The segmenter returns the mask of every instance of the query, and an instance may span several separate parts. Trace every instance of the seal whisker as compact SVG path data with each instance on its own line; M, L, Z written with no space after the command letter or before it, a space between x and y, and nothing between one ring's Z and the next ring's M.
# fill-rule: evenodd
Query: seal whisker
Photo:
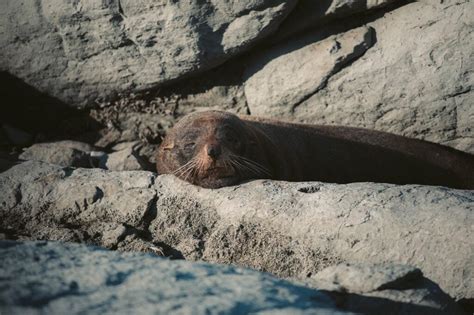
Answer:
M251 165L257 169L262 173L268 176L271 176L271 172L266 168L255 162L251 161L245 161L244 159L244 163L249 163L247 164Z
M193 177L194 177L194 173L196 169L196 167L195 167L197 163L195 162L191 164L189 168L187 168L185 172L182 175L186 181L187 181L190 176Z
M232 159L228 159L229 163L234 170L235 171L239 173L239 172L241 173L247 169L247 168L242 166L242 165L238 163L234 160Z
M172 172L173 175L175 175L179 173L189 166L192 162L193 162L194 158L190 160L186 163Z
M196 166L196 160L193 158L181 167L174 171L173 174L178 177L181 178Z
M175 176L180 177L184 174L190 169L192 169L192 168L194 164L195 163L190 163L192 164L187 164L186 167L183 168L178 171L173 173Z
M232 161L234 164L238 166L239 170L244 171L248 171L258 176L262 174L262 172L258 169L249 164L244 164L242 160L237 159L237 157L236 155Z
M261 175L261 174L269 176L271 176L271 172L260 164L254 161L244 157L236 155L232 155L233 157L248 168L254 170L257 175Z

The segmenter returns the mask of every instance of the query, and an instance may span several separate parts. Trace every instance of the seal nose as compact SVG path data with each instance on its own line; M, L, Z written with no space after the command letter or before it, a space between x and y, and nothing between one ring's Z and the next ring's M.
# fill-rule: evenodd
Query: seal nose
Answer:
M209 156L213 159L217 159L221 153L221 150L219 145L212 144L207 146L207 152L208 156Z

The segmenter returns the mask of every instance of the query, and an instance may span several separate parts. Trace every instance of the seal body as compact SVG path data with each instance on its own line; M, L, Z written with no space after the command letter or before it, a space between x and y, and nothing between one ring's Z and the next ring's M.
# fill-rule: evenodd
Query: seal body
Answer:
M401 184L413 184L438 185L464 189L474 189L474 156L451 148L421 140L412 139L383 132L349 127L296 124L249 116L237 116L230 113L218 111L194 112L180 120L164 139L157 152L157 169L159 174L173 174L194 184L209 188L215 188L232 185L251 179L263 178L292 181L320 181L338 183L361 182L379 182Z

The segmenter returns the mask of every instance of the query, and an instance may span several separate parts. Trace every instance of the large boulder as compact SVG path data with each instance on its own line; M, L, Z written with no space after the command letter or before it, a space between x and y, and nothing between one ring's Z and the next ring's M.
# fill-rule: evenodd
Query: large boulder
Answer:
M232 56L247 49L257 41L273 32L293 7L296 1L271 0L223 1L137 1L133 0L111 1L69 1L55 0L27 1L8 0L0 2L0 46L0 69L19 77L38 89L73 105L86 105L99 98L106 98L123 91L136 91L154 87L181 77L217 66Z
M94 151L94 147L86 143L68 140L44 143L37 143L27 148L23 149L23 151L19 156L19 160L32 160L45 162L58 165L65 167L69 166L74 167L93 167L90 153Z
M474 298L474 291L471 274L474 269L472 227L474 212L474 191L415 185L398 186L389 184L357 183L342 185L315 182L299 183L258 180L241 185L214 190L204 189L179 180L170 175L158 176L154 173L141 171L115 172L93 169L72 169L31 161L13 167L0 175L0 228L8 237L76 241L105 246L112 249L148 251L178 258L236 264L274 273L283 277L306 279L328 266L339 262L358 263L382 263L391 262L416 266L422 269L427 277L438 283L446 292L457 298Z
M0 281L0 310L6 314L82 314L86 313L103 314L119 313L124 314L218 314L271 313L275 312L305 314L350 314L336 309L335 304L326 294L263 274L254 271L228 266L172 261L142 254L120 253L78 245L63 245L59 243L31 242L24 243L8 242L0 242L0 267L2 271Z
M6 314L72 314L99 313L168 314L172 313L191 314L348 314L352 311L366 313L403 314L439 314L454 315L463 313L437 285L424 278L418 269L389 265L363 268L354 267L354 272L350 273L352 266L340 266L324 272L322 276L324 292L279 279L266 274L231 266L216 265L167 260L151 255L136 253L119 253L81 245L65 244L50 242L16 242L0 241L0 271L0 310ZM330 287L336 275L338 281L345 282L351 281L352 286L361 285L365 282L371 283L372 274L361 269L387 275L379 284L386 284L387 288L376 288L369 294L342 294ZM400 268L407 272L399 273ZM398 282L398 288L392 282ZM411 274L411 278L404 275Z
M311 26L323 25L332 20L371 10L401 0L350 0L300 1L292 0L196 1L183 0L167 2L143 0L137 1L126 0L105 2L44 0L38 2L6 0L0 3L2 14L0 18L0 69L20 78L34 87L71 105L84 106L116 96L121 93L132 93L171 83L197 73L216 67L232 57L245 51L264 39L268 42L278 42Z
M316 93L326 85L329 78L335 73L364 54L375 42L373 30L366 27L360 27L339 35L333 36L321 41L314 42L314 34L305 35L305 38L293 41L288 44L280 45L261 57L256 59L248 67L246 72L245 93L251 114L262 116L274 116L287 117L291 115L294 108Z
M344 27L351 29L356 22L348 20L319 29L314 38L314 42L298 48L299 38L292 38L286 44L270 48L249 64L245 86L249 109L252 114L263 114L302 122L363 127L380 130L448 145L474 154L474 106L472 106L474 78L471 74L474 68L474 28L473 1L454 0L450 1L419 1L402 6L377 18L361 18L359 23L367 23L375 32L375 44L360 57L352 59L350 64L330 72L315 71L314 64L334 63L334 56L323 43L334 41L333 37L317 42L332 32L343 32L339 37L344 38ZM256 97L255 86L262 86ZM286 98L289 93L300 97ZM272 83L272 88L266 88L267 82ZM345 49L345 43L341 41L341 47ZM318 48L310 52L310 47ZM275 84L278 80L284 83ZM319 60L322 55L327 57ZM301 83L300 89L296 83Z

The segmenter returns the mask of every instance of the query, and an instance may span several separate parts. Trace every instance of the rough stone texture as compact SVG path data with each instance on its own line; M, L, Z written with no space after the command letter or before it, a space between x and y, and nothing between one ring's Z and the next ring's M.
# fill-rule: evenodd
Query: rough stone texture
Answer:
M224 314L324 314L352 314L347 312L337 310L334 303L327 295L316 290L275 278L270 275L235 267L161 259L150 255L112 252L80 245L63 245L59 243L31 242L24 243L8 242L0 242L0 312L7 314L118 314Z
M361 27L336 36L312 43L313 35L309 35L303 40L299 39L273 49L262 58L258 58L248 67L246 72L245 93L250 111L253 115L268 116L286 116L291 115L293 108L315 93L326 85L328 78L349 62L353 61L365 53L374 43L373 32L370 28Z
M19 159L24 160L30 160L41 161L62 166L83 167L93 167L92 162L89 155L91 151L95 150L94 147L88 144L76 141L64 140L65 141L60 141L48 143L37 143L27 148L19 155Z
M157 176L148 172L109 172L101 170L63 168L39 162L25 162L0 174L0 229L9 237L79 241L106 246L113 249L149 251L175 257L241 265L273 273L283 277L307 278L326 267L338 262L361 263L382 263L389 262L412 265L421 268L427 277L438 283L442 289L457 298L473 298L474 239L467 237L473 233L474 192L436 187L413 185L399 186L386 184L358 183L343 185L317 183L293 183L259 180L213 191L194 186L170 176Z
M44 0L31 2L27 1L7 0L0 3L0 46L0 68L22 79L36 88L72 105L86 105L99 98L109 97L123 91L136 91L154 87L187 75L215 67L233 55L247 49L257 41L273 32L292 8L295 1L272 0L224 1L175 1L167 2L126 0L105 2Z
M363 293L386 289L402 289L415 280L420 278L422 274L421 270L407 265L393 265L388 268L383 265L361 265L339 264L339 265L328 267L311 278L316 283L318 287L329 289L334 285L338 286L338 290L342 292Z
M400 290L379 290L374 293L358 295L318 290L275 278L267 274L231 266L173 261L138 253L119 253L86 246L48 242L14 242L2 241L0 245L0 254L3 258L0 262L0 311L10 314L65 314L99 313L104 314L127 313L184 314L354 314L349 312L354 310L366 314L456 314L463 314L448 296L419 272ZM392 268L396 272L399 266L386 265L356 269L357 277L350 278L358 284L370 281L371 271L392 274ZM330 280L330 275L337 275L342 281L350 267L344 265L344 271L339 273L337 267L325 272L326 280ZM398 280L395 275L391 279Z
M122 143L113 147L114 152L106 155L103 159L103 168L108 170L117 171L134 171L147 169L147 164L145 160L138 154L138 146L141 144L132 142L133 143Z
M305 122L363 127L391 132L444 144L469 152L474 153L474 106L473 102L474 36L474 1L426 1L410 3L388 13L367 24L375 30L377 42L361 57L329 78L326 85L319 89L319 81L314 87L315 94L298 104L293 104L294 109L290 116L274 108L275 103L266 111L262 111L274 116ZM311 72L302 67L286 78L290 83ZM269 98L273 95L262 88L260 99Z
M110 153L105 153L86 143L75 141L65 140L61 141L35 144L27 148L19 155L19 159L28 161L32 160L36 161L40 161L65 167L77 167L92 168L96 167L113 171L154 170L154 165L148 161L146 157L140 155L139 151L143 151L142 144L138 142L126 142L115 145Z
M328 293L339 300L337 305L345 309L364 314L423 314L436 313L441 309L448 314L462 314L463 310L452 304L449 297L444 294L438 285L423 277L421 270L405 265L358 265L341 264L324 269L312 278L312 286ZM406 303L393 303L393 301L398 301ZM359 298L362 294L364 299Z
M300 0L290 14L280 26L277 32L271 38L274 42L283 40L288 37L294 34L305 30L311 27L319 26L323 25L332 19L351 15L379 8L392 3L401 2L400 0L323 0L319 1L309 0Z

